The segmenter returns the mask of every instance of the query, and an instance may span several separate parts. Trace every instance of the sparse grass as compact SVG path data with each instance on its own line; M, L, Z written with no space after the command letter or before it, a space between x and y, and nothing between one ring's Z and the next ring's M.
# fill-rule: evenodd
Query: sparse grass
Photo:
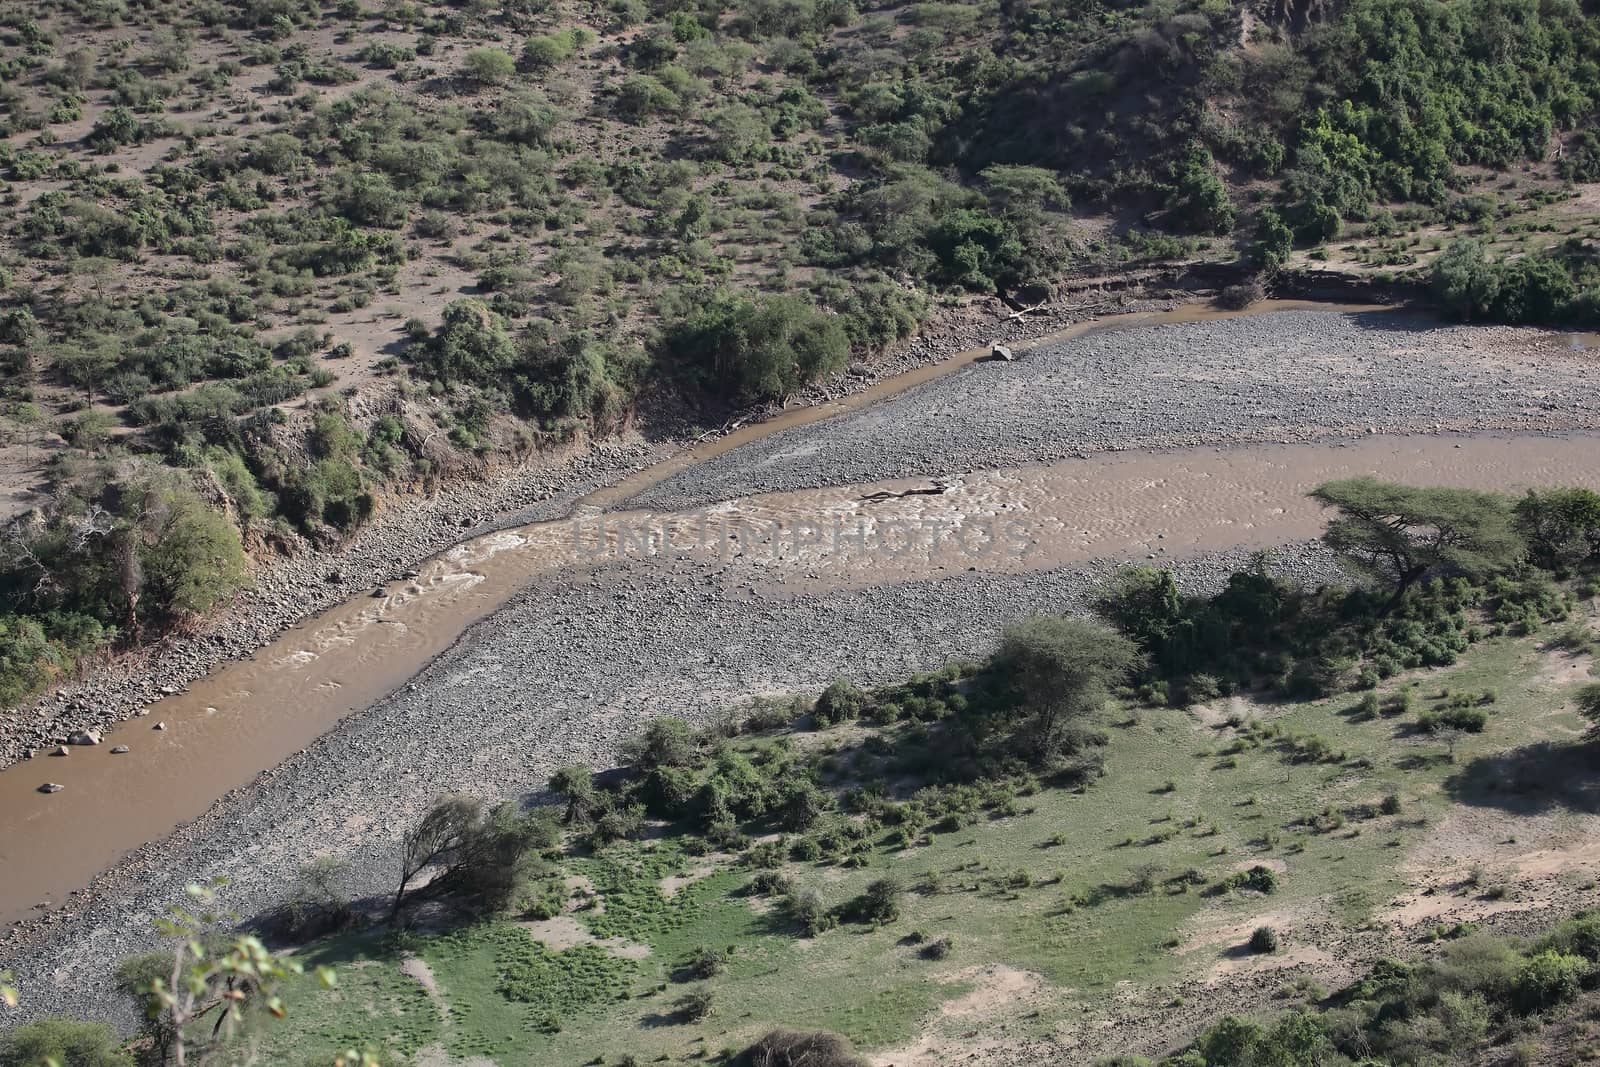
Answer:
M1035 972L1050 987L1075 989L1069 1000L1093 1006L1123 980L1147 986L1206 972L1226 945L1179 954L1179 932L1193 921L1250 927L1265 898L1247 889L1217 894L1188 890L1260 864L1263 846L1281 867L1270 899L1275 913L1310 905L1349 925L1363 924L1403 886L1396 866L1453 802L1444 784L1465 761L1571 731L1579 719L1534 682L1543 660L1538 637L1485 639L1452 667L1425 672L1425 691L1480 694L1492 684L1499 696L1483 732L1460 738L1457 765L1409 758L1442 747L1397 719L1352 720L1347 696L1273 706L1264 715L1275 736L1319 735L1352 758L1346 765L1293 760L1272 743L1240 750L1230 770L1195 752L1193 724L1176 716L1144 716L1116 734L1107 752L1107 775L1081 793L1043 787L1027 797L1029 813L981 819L956 833L937 833L908 853L874 843L862 868L788 860L774 872L835 907L889 872L910 890L898 899L899 919L879 926L848 922L802 942L775 900L743 892L752 873L734 861L711 860L715 872L665 897L660 878L708 860L687 857L668 840L627 844L569 864L593 882L604 906L574 913L595 934L645 945L649 956L622 960L595 946L553 954L518 942L527 932L507 922L419 942L450 1010L448 1026L374 939L354 934L312 952L345 961L338 999L322 1007L306 996L308 1025L262 1029L263 1054L288 1056L397 1030L396 1052L443 1039L453 1055L485 1055L502 1064L582 1063L598 1055L682 1059L700 1048L741 1047L773 1025L837 1031L868 1050L909 1041L938 1003L972 987L951 977L978 960ZM674 1004L685 988L668 979L698 952L715 953L722 970L694 980L716 1010L694 1023ZM1382 831L1355 836L1263 823L1281 812L1317 812L1322 822L1383 818ZM1382 682L1377 695L1387 700L1411 680L1404 675ZM400 1025L349 1014L373 1003ZM1038 877L1043 841L1055 877ZM507 983L508 961L516 961L526 981ZM526 1002L507 997L509 983L526 992ZM1294 931L1275 921L1279 935L1292 943ZM1152 822L1175 832L1151 837ZM1480 893L1499 888L1485 877Z

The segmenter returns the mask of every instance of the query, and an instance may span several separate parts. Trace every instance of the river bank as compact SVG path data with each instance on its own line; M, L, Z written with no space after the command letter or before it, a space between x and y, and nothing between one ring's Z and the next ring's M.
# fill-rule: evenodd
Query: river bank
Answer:
M462 789L488 797L527 796L562 762L609 763L618 743L650 715L673 713L704 723L751 693L816 688L842 673L869 683L927 667L951 656L981 654L1001 625L1022 614L1078 607L1128 553L1125 545L1103 558L1027 573L962 572L857 588L809 582L803 571L785 588L766 583L748 566L686 557L617 560L543 576L466 634L400 691L357 714L166 840L138 850L92 886L14 932L0 951L20 974L31 1011L72 1010L116 1018L121 1010L104 981L107 964L149 943L149 921L191 881L221 874L231 878L230 905L248 915L271 907L301 862L323 852L351 856L352 892L377 895L388 888L397 832L442 790ZM1586 382L1596 360L1544 331L1461 331L1320 312L1290 312L1260 318L1105 332L1035 349L1020 362L974 365L868 409L757 441L678 474L638 498L640 503L692 506L740 495L737 486L797 487L993 467L1001 454L1034 463L1131 442L1203 443L1357 436L1384 429L1469 430L1481 423L1548 431L1592 425L1597 416ZM1174 559L1183 586L1212 590L1250 556L1246 548ZM1287 576L1314 583L1337 573L1317 547L1299 540L1278 553ZM1369 333L1365 349L1346 358L1317 358L1305 338L1354 344ZM1373 421L1352 424L1344 414L1365 406Z
M920 368L937 365L996 338L1012 344L1051 334L1114 307L1125 313L1173 309L1183 301L1164 299L1110 301L1013 322L947 324L937 335L917 336L868 365L855 363L847 372L813 386L785 405L769 404L738 413L717 426L701 427L673 411L657 426L649 422L625 436L534 455L525 463L492 469L486 478L455 481L429 496L397 498L343 547L261 562L252 587L231 606L193 632L169 635L161 641L89 664L82 676L27 704L0 710L0 770L84 731L102 731L226 663L247 657L308 617L412 571L425 560L462 541L494 529L560 516L589 494L721 438L737 427L758 426L786 411L832 404Z

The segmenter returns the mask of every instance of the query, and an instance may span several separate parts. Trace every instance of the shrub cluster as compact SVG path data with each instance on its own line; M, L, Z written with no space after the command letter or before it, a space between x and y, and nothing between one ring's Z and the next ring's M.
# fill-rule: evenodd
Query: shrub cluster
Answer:
M1305 1009L1285 1014L1267 1025L1229 1015L1209 1028L1189 1049L1161 1061L1162 1067L1257 1067L1289 1063L1414 1063L1458 1061L1524 1030L1530 1017L1560 1007L1600 981L1600 915L1582 912L1531 944L1522 945L1472 931L1448 942L1435 960L1410 964L1391 959L1380 961L1363 980L1332 997L1324 1009ZM1250 938L1253 951L1271 951L1277 936L1266 926Z

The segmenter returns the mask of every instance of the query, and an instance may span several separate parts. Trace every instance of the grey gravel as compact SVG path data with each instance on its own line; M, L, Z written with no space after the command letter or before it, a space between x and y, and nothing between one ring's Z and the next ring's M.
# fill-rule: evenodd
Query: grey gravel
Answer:
M1107 450L1159 449L1230 442L1288 442L1370 433L1573 428L1600 424L1600 403L1594 388L1600 353L1580 350L1570 335L1525 328L1443 326L1420 314L1387 311L1353 313L1313 310L1205 322L1108 329L1023 352L1016 362L982 361L858 414L779 433L671 478L638 497L637 505L677 511L743 495L1042 462Z

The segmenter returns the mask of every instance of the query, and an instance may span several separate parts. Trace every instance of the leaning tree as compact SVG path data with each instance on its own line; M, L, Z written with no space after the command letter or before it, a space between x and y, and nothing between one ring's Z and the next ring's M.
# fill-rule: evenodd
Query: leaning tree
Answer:
M1392 592L1383 612L1391 610L1411 587L1424 578L1445 569L1477 577L1515 564L1526 548L1514 525L1510 503L1499 495L1465 489L1405 486L1365 476L1324 483L1309 495L1339 512L1324 532L1322 541L1356 569L1386 583Z

